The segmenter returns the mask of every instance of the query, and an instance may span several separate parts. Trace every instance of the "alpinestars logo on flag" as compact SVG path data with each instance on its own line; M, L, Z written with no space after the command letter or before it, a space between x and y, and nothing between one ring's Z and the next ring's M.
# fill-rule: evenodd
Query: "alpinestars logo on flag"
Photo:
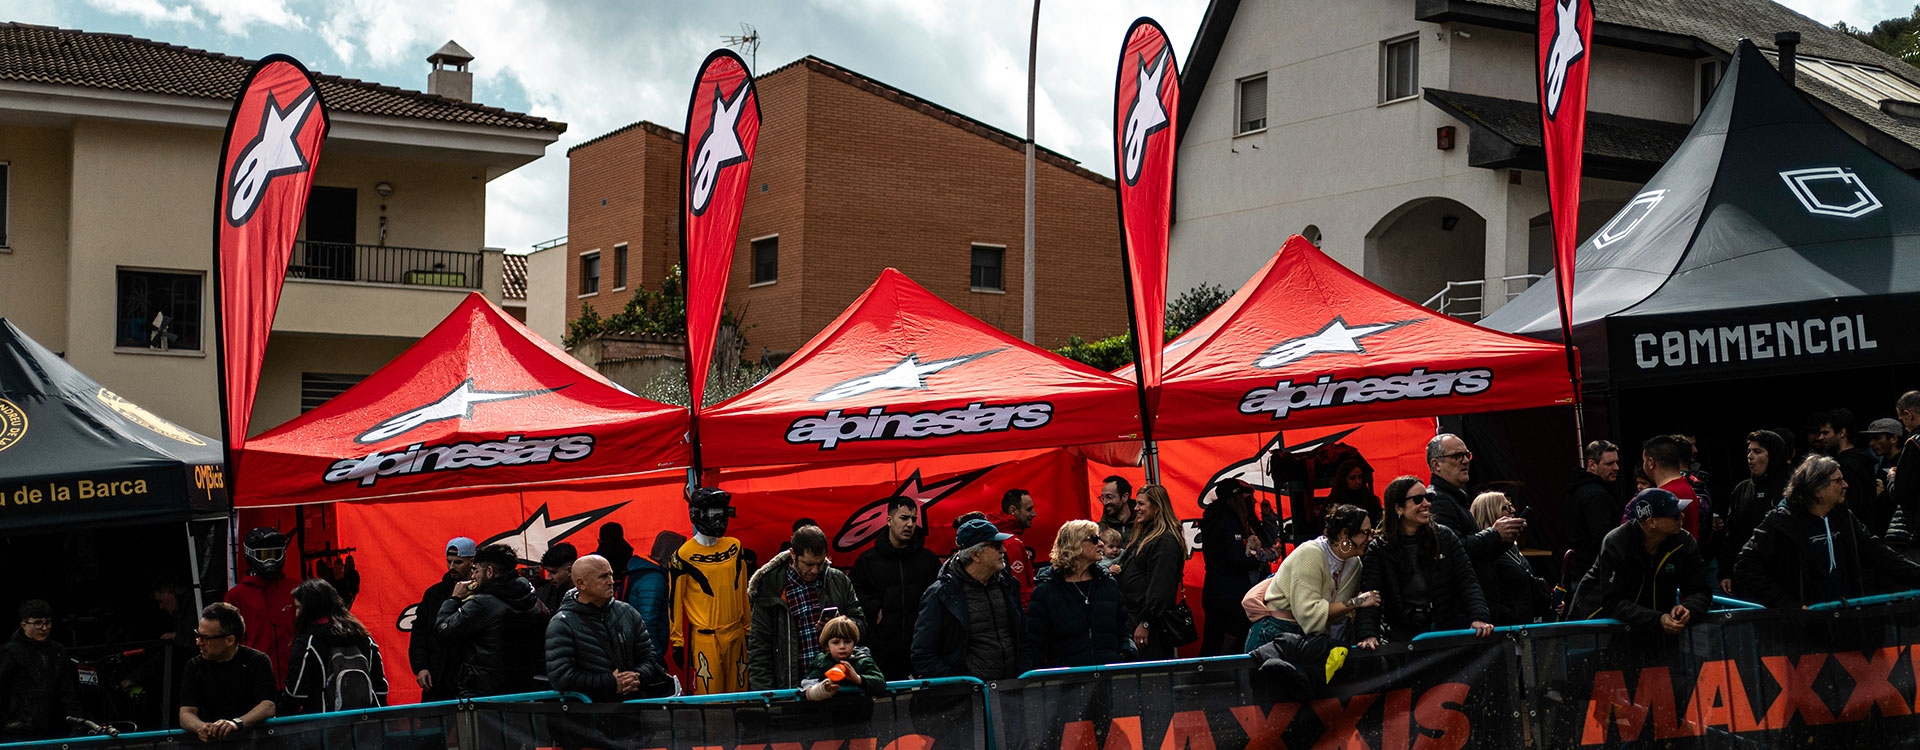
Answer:
M700 136L691 168L689 207L694 216L703 215L714 195L720 171L728 166L748 160L737 127L752 85L750 79L735 90L732 100L727 99L716 84L708 129Z
M257 133L234 162L227 179L228 223L236 227L246 224L259 206L260 201L274 177L308 171L311 162L296 141L317 100L315 90L310 88L286 108L280 107L272 92L268 93Z
M1322 353L1367 353L1361 340L1395 328L1424 320L1418 319L1351 326L1341 316L1337 316L1315 333L1277 343L1264 352L1252 365L1259 369L1276 369Z
M1555 22L1551 44L1543 70L1545 109L1548 119L1556 117L1572 66L1584 57L1586 51L1578 25L1582 6L1586 6L1586 0L1557 0L1554 14Z
M922 513L920 522L923 527L929 523L926 513L931 507L969 485L990 471L991 467L967 472L939 482L923 484L918 468L886 497L868 503L850 514L834 538L833 544L836 552L849 552L862 547L882 534L887 527L887 501L895 496L907 497L916 501Z
M847 380L826 389L811 398L815 402L824 402L844 399L883 390L927 390L926 376L978 360L1007 349L1003 347L990 350L922 363L917 352L911 353L883 371Z
M355 443L373 444L397 437L426 424L453 419L472 419L477 404L532 397L561 390L569 386L520 391L489 391L476 389L474 378L470 377L435 401L389 418L355 437Z
M1170 125L1170 119L1161 99L1160 90L1166 74L1170 67L1171 51L1165 47L1150 65L1144 58L1139 58L1135 97L1129 106L1122 137L1124 177L1128 185L1135 185L1141 175L1148 137Z

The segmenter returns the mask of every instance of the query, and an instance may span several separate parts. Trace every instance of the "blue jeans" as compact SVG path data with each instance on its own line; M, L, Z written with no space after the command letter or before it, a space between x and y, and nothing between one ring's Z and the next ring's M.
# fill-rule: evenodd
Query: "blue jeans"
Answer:
M1245 645L1246 652L1250 653L1274 639L1285 634L1305 635L1303 631L1295 622L1271 616L1252 623Z

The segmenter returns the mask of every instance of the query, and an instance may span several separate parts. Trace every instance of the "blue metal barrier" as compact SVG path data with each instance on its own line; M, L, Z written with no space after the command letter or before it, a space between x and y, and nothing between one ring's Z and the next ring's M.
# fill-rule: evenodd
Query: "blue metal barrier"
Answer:
M1811 611L1827 611L1895 602L1913 599L1920 599L1920 590L1907 591L1889 594L1873 595L1851 599L1845 599L1814 604L1806 608Z
M1604 618L1598 619L1545 623L1539 623L1494 627L1494 633L1519 632L1537 633L1596 626L1617 626L1624 627L1626 623L1615 619ZM1420 634L1411 639L1414 642L1462 636L1473 636L1476 632L1470 628L1457 630L1435 631Z
M488 703L560 701L591 702L584 694L552 691L540 691L465 699L458 699L331 712L268 718L263 726L274 727L297 726L301 724L339 717L364 717L399 711L415 711L422 708L441 707L455 707L466 704ZM191 740L191 734L185 730L176 729L123 733L116 735L90 735L0 744L0 748L38 746L53 742L64 744L158 740L175 737Z
M1247 660L1249 655L1235 655L1121 663L1078 667L1062 667L1032 670L1020 675L1018 679L1050 678L1068 674L1083 674L1151 670L1159 670L1186 665L1195 665L1198 670L1204 670L1207 664L1214 664Z
M1748 609L1765 609L1762 605L1730 597L1715 594L1712 598L1713 604L1721 608L1714 611Z

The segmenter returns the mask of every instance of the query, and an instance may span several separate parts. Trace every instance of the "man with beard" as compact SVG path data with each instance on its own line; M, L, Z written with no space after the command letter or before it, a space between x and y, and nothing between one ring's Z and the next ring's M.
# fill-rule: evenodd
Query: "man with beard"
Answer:
M1014 536L1005 542L1007 571L1020 586L1020 595L1022 606L1026 606L1030 598L1034 581L1034 556L1021 537L1031 526L1037 515L1034 499L1029 491L1017 488L1008 490L1003 495L1000 514L988 515L988 520L998 528Z
M454 583L450 598L441 605L436 622L437 634L449 649L457 650L462 665L455 681L457 696L466 698L532 691L537 686L534 678L544 672L543 643L547 613L538 601L531 583L517 575L517 557L508 545L494 544L480 551L475 560L473 579Z
M1882 508L1877 501L1877 457L1854 440L1856 426L1853 413L1847 409L1841 408L1828 411L1817 433L1822 443L1822 453L1837 460L1845 476L1848 487L1844 497L1849 509L1876 537L1884 535L1891 517L1891 507Z
M455 652L447 648L439 638L435 624L442 604L449 599L456 583L471 579L477 547L472 539L463 536L450 539L445 546L447 571L441 580L426 589L419 604L415 608L408 653L410 667L422 692L421 701L447 700L456 697L456 677L460 666Z
M917 500L896 495L886 501L887 531L871 548L856 559L850 575L863 612L871 619L862 642L869 648L882 672L890 678L901 679L913 674L910 649L921 596L938 576L940 565L939 557L925 548Z
M1620 466L1618 446L1610 441L1596 440L1586 446L1583 453L1584 466L1570 478L1568 488L1567 522L1571 553L1566 562L1561 587L1569 592L1592 564L1606 535L1619 525L1618 509L1621 505L1617 492Z

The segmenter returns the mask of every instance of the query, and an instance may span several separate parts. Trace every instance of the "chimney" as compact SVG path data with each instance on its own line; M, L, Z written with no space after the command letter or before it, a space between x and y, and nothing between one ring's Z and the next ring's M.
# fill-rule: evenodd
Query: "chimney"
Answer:
M1784 80L1790 85L1794 85L1797 53L1797 47L1801 40L1801 33L1797 31L1782 31L1776 33L1775 40L1779 55L1779 71Z
M474 57L455 42L450 40L426 60L432 65L428 85L428 93L471 103L473 99L473 77L467 66Z

